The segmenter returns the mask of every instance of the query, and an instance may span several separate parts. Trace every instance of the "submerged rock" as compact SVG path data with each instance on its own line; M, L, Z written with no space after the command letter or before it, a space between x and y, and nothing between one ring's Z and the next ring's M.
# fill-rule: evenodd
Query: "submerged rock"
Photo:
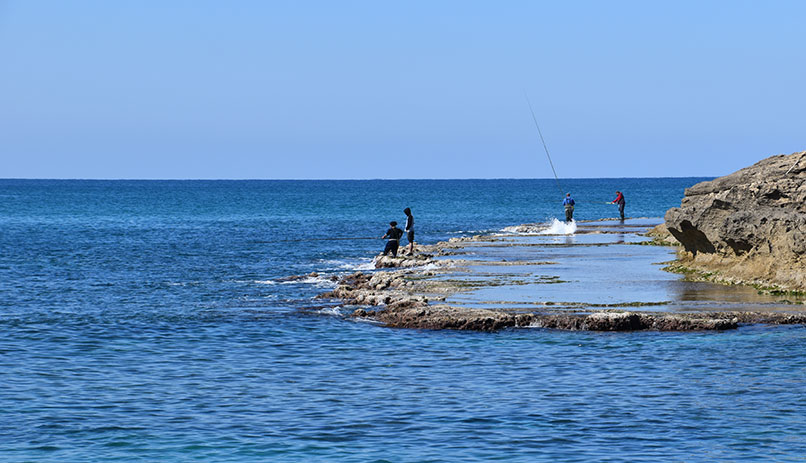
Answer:
M277 281L284 282L298 281L312 278L316 278L320 276L317 272L310 272L312 273L301 275L292 275L284 277L277 278L276 282Z
M665 219L668 230L682 245L684 250L679 257L683 264L702 271L718 272L719 279L727 281L771 285L784 289L802 291L806 290L806 168L806 151L787 155L773 156L732 174L695 185L687 189L680 207L668 210Z

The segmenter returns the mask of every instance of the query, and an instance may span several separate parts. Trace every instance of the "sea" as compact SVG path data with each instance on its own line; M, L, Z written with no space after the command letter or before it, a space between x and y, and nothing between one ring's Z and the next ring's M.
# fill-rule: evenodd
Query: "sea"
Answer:
M260 181L0 180L0 462L202 461L227 462L513 462L804 461L806 457L806 327L748 325L728 332L646 333L574 332L519 328L490 333L394 329L347 317L352 308L315 298L335 286L334 278L371 267L371 259L384 248L381 238L392 220L405 224L404 207L413 209L417 242L431 244L454 237L496 232L521 223L548 223L563 216L561 202L566 191L575 199L577 220L616 218L615 190L624 191L627 216L659 218L682 200L684 189L705 178L624 178L612 179Z

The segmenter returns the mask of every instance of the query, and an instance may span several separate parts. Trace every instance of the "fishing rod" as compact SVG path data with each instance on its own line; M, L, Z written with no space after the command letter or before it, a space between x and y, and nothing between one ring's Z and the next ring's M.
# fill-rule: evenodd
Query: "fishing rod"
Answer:
M545 151L552 170L554 175L555 181L562 197L564 195L564 191L561 186L554 166L551 158L546 144L537 120L531 103L525 90L524 91L524 95L530 110L533 120L538 132L541 141Z
M335 237L331 238L317 238L295 239L277 240L263 241L259 241L255 242L263 244L265 243L288 242L316 241L346 240L377 240L380 238L374 237Z

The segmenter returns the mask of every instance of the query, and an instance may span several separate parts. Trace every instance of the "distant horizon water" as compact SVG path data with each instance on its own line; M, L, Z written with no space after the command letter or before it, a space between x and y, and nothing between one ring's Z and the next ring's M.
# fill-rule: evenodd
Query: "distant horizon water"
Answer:
M77 178L37 177L0 177L0 180L37 180L68 181L72 180L79 181L375 181L394 180L405 181L430 180L437 181L442 180L451 181L474 180L535 180L556 181L551 177L493 177L485 178L479 177L457 178L334 178L209 178L118 178L111 177L107 178ZM561 177L560 180L608 180L651 179L714 179L718 176L661 176L659 177Z

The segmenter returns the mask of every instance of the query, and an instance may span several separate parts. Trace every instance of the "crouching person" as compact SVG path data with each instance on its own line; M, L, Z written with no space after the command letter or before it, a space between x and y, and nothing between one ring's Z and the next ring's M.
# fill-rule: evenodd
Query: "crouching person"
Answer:
M399 245L399 240L403 235L403 231L397 227L397 222L392 221L389 228L386 233L381 239L388 239L383 254L385 256L391 252L392 256L396 258Z

